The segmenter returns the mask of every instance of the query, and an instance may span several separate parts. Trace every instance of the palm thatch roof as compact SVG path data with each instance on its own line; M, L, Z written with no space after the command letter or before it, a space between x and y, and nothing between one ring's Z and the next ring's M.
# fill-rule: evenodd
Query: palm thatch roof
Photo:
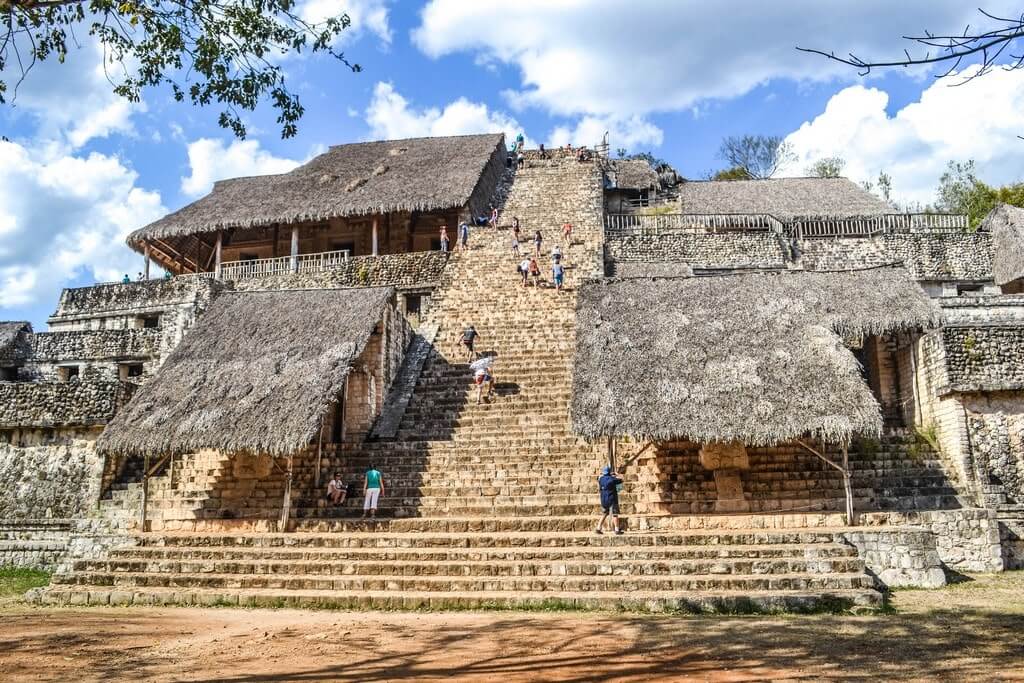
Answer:
M32 333L32 328L30 323L26 321L0 321L0 364L15 363L25 360L30 352L30 343L27 337Z
M381 141L333 146L326 152L288 173L231 179L217 182L210 194L130 234L127 243L138 250L146 239L162 239L215 232L219 230L326 220L330 218L402 211L444 210L465 205L473 193L487 165L496 154L506 154L502 134L460 136Z
M355 289L228 292L217 298L197 324L149 381L107 427L97 444L101 451L121 455L185 453L208 447L224 451L285 455L307 446L318 432L321 417L342 390L353 363L361 353L394 294L392 287Z
M780 178L759 180L687 181L679 187L682 212L693 214L770 214L783 221L812 217L861 217L891 213L892 209L884 202L846 178Z
M1005 204L1001 204L992 210L979 226L979 230L986 230L993 233L994 245L993 273L996 284L1003 285L1020 278L1024 278L1024 209Z
M872 333L936 325L941 312L901 268L888 267L862 271L728 275L687 278L595 281L584 285L579 291L572 413L574 431L587 438L624 435L653 440L688 439L699 442L738 440L750 445L770 445L808 434L832 442L846 442L855 434L877 434L881 428L880 410L851 352L842 345L841 333Z
M646 160L638 160L618 159L609 161L606 173L612 188L620 189L634 189L639 190L657 187L659 183L659 175Z

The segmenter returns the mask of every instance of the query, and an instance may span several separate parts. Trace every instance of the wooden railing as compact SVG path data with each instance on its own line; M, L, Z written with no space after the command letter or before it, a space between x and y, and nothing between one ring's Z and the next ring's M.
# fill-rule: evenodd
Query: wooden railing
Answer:
M605 216L605 232L610 236L619 236L636 234L701 233L710 232L783 230L784 224L780 220L768 214L610 214Z
M783 221L769 214L693 214L672 213L668 214L608 214L605 218L605 230L608 237L686 232L692 233L771 230L798 239L828 237L867 237L883 234L932 233L953 233L967 230L967 216L951 214L885 214L874 216L847 218L805 218Z
M349 258L349 250L335 251L262 259L226 262L221 265L220 280L230 280L251 279L289 273L306 273L319 272L343 265Z

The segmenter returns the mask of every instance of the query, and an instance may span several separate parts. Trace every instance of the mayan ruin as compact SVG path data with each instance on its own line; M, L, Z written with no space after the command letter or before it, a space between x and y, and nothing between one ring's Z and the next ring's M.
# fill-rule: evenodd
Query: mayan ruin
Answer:
M199 604L350 606L387 608L567 605L660 611L722 611L739 604L800 612L819 604L878 607L889 587L940 587L949 571L995 571L1024 567L1024 210L1001 205L972 233L960 215L901 214L842 177L692 182L602 153L524 150L519 164L501 134L340 144L289 173L217 182L210 194L128 236L130 247L170 276L63 290L45 333L20 322L3 322L0 409L3 563L55 569L54 581L34 598L44 604ZM521 250L548 262L551 248L531 240L537 229L560 246L568 276L565 291L514 280L513 221L520 227ZM623 535L596 535L594 477L606 464L620 473ZM376 520L363 520L363 489L353 485L340 506L323 498L329 479L358 483L373 466L385 476ZM475 354L491 360L494 381L481 402L461 340L468 324L480 335ZM438 245L442 225L452 234L451 251ZM460 224L469 226L466 249L456 242ZM567 239L549 228L569 224Z

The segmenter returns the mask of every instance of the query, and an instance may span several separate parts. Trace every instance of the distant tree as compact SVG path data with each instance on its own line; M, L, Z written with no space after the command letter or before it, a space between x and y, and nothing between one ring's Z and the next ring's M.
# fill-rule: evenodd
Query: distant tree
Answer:
M809 166L806 170L807 176L822 178L837 178L841 177L846 161L840 157L828 157L820 159Z
M732 167L734 168L725 169L714 172L708 172L707 177L710 180L748 180L752 178L750 174L744 167Z
M653 170L657 170L664 167L671 166L668 162L661 158L655 156L650 152L642 152L630 154L625 154L625 149L619 149L619 158L626 160L642 160L647 162Z
M780 136L744 135L725 137L720 147L719 156L725 160L732 169L744 169L751 178L763 179L772 177L783 164L796 159L791 146Z
M866 180L861 183L862 187L868 192L877 193L880 197L895 208L898 208L891 198L892 188L892 181L891 176L884 171L880 171L876 180Z
M941 211L964 214L968 216L970 228L974 229L997 204L1004 203L1024 208L1024 183L1015 183L1000 187L993 187L977 178L974 160L970 160L965 163L950 161L940 180L937 192L935 208Z
M0 0L0 103L4 103L31 74L35 63L53 58L62 63L73 57L83 32L104 50L105 65L117 65L118 74L107 73L114 93L134 103L140 100L143 88L167 85L176 101L189 100L194 106L203 107L215 103L222 108L217 122L243 139L247 132L241 116L266 100L277 111L282 137L293 137L304 111L297 95L289 90L279 60L286 55L305 52L325 52L354 72L362 69L332 47L337 37L352 24L348 15L341 12L316 24L301 17L293 0Z

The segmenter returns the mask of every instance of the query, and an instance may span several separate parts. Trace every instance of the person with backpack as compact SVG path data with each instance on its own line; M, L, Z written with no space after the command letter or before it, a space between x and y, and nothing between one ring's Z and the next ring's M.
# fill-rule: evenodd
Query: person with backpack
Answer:
M614 533L619 536L623 533L619 524L619 510L618 491L624 481L617 476L612 467L606 466L602 469L602 474L598 479L598 485L600 494L601 506L603 514L595 532L600 535L604 533L603 529L608 516L612 517Z
M384 494L384 487L382 474L376 468L374 464L371 464L369 470L366 472L364 486L364 502L362 519L365 519L369 510L371 519L375 519L379 498Z
M557 292L561 292L563 287L565 270L563 265L559 260L555 260L552 266L553 281Z

